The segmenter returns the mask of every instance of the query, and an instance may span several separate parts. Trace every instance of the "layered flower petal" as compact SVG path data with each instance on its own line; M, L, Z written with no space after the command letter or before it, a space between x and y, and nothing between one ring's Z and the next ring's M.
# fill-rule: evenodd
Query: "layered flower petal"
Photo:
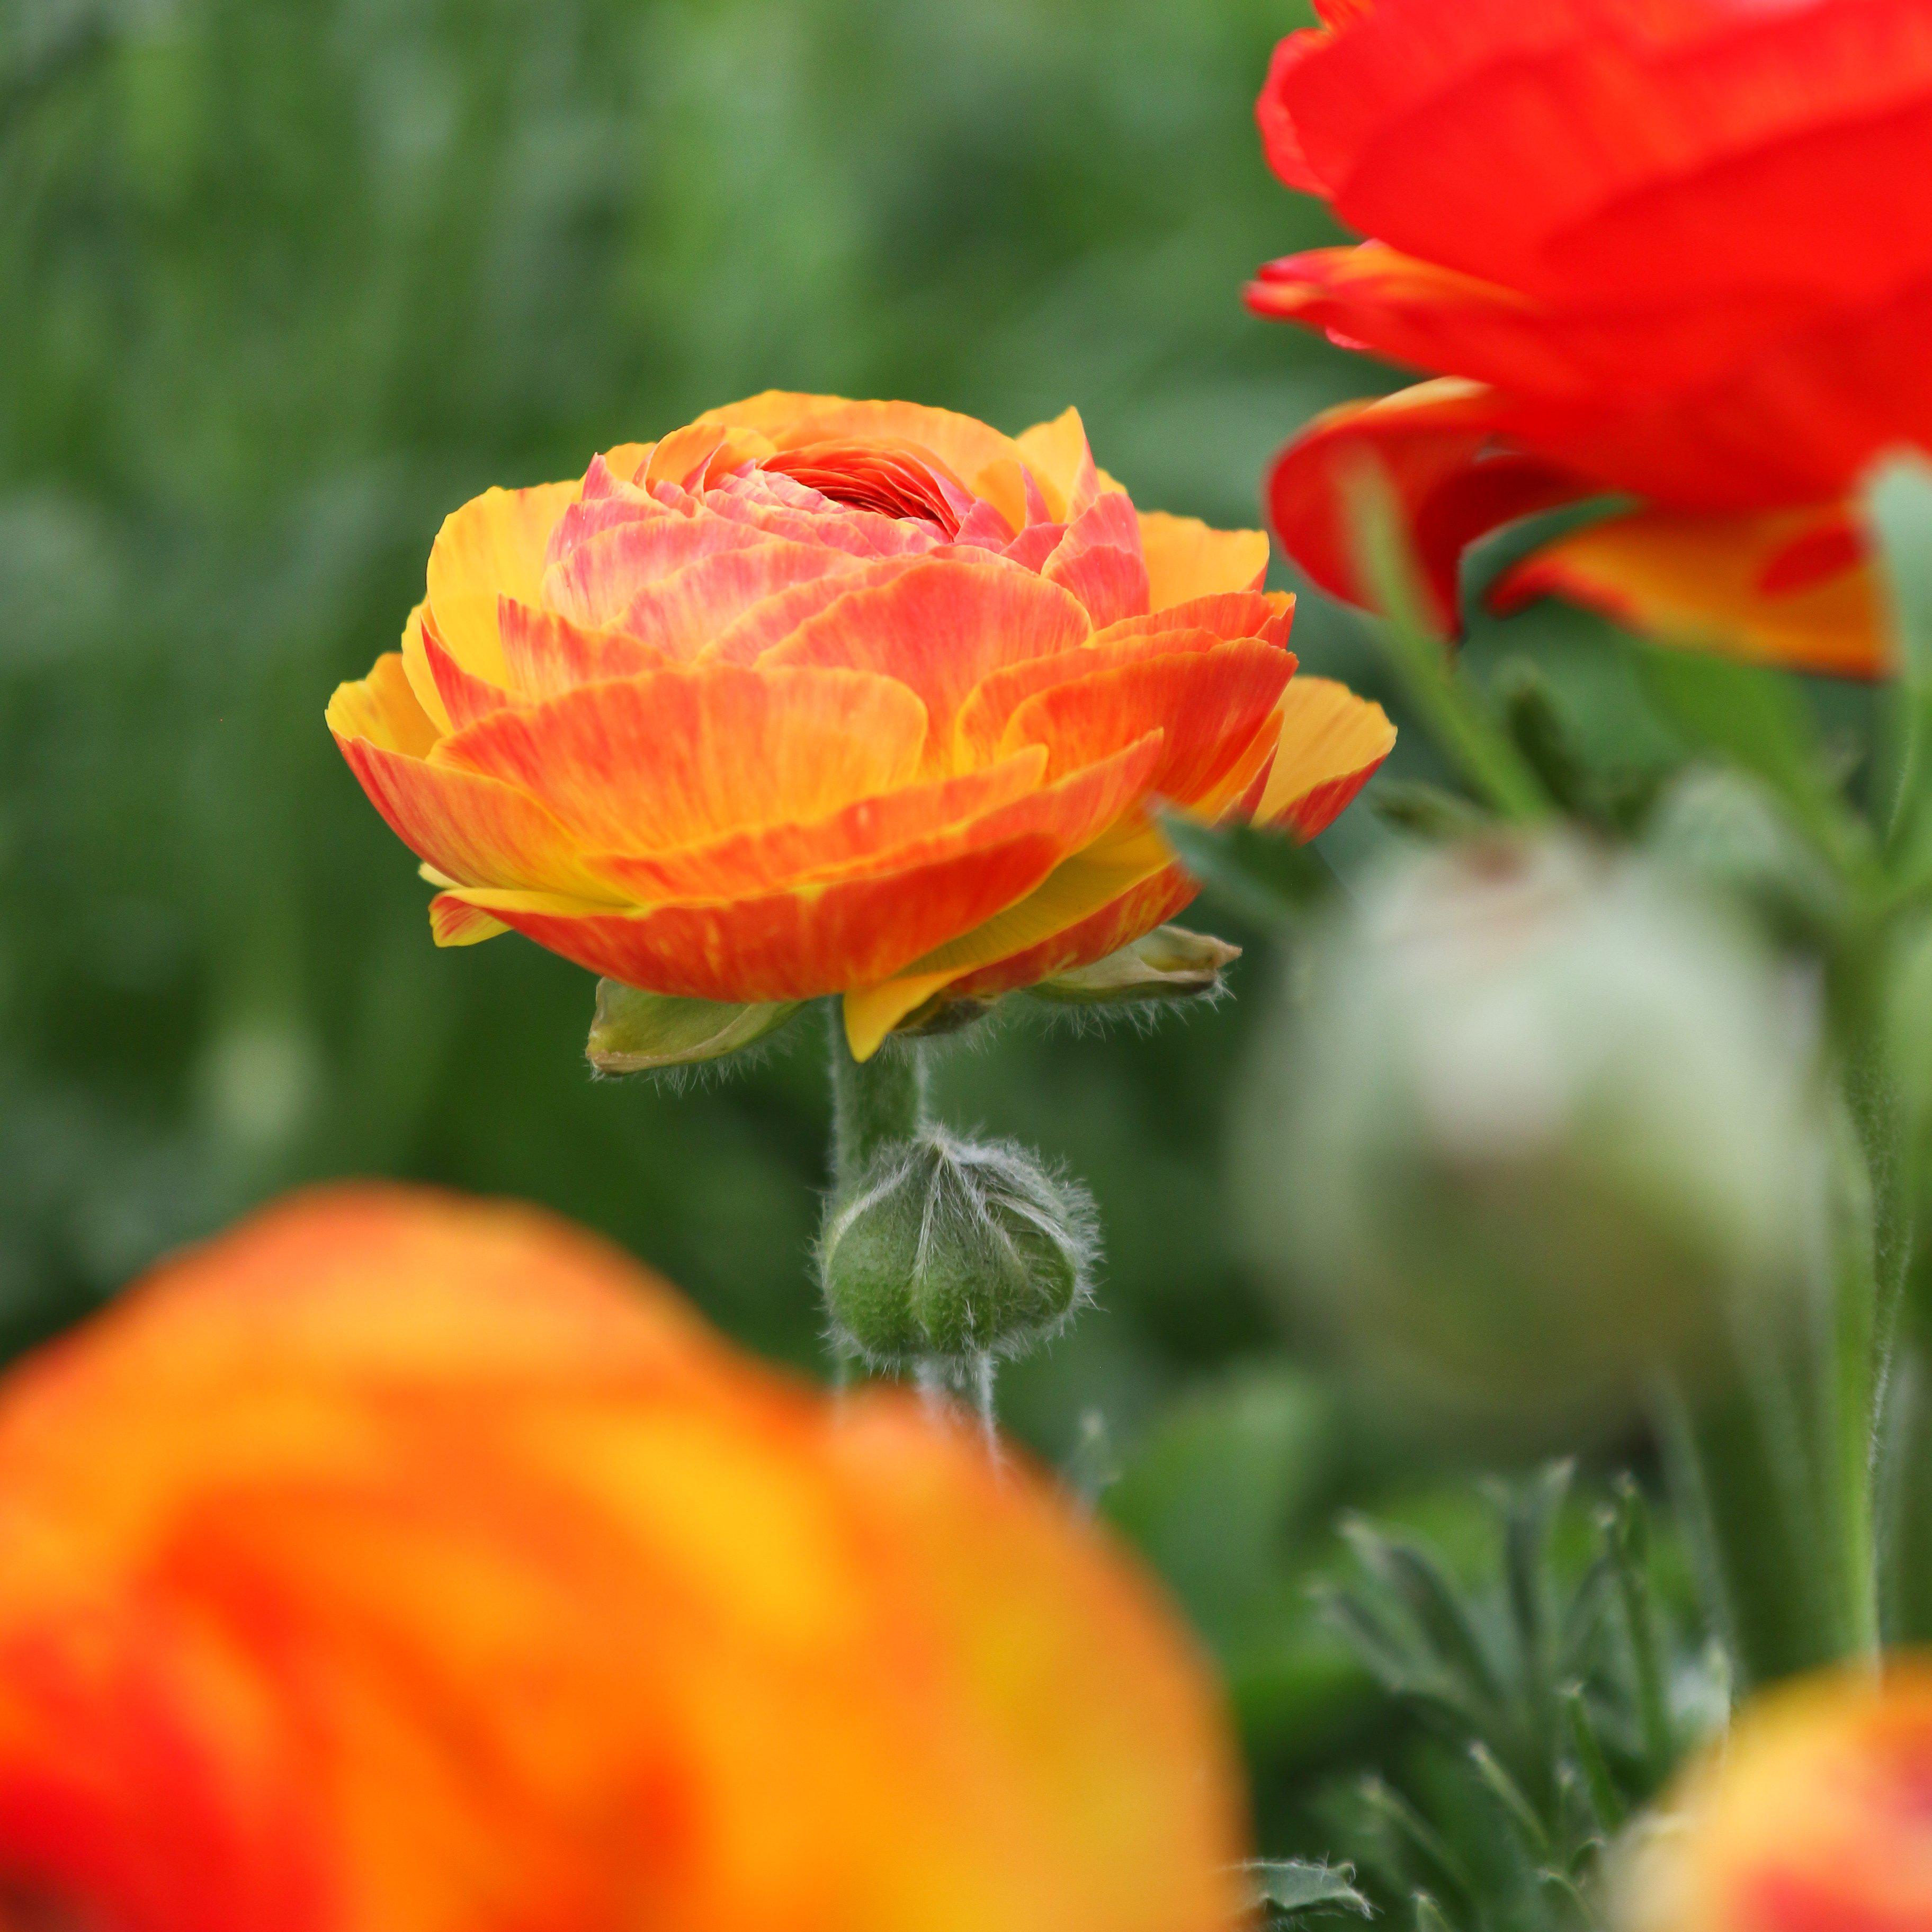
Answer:
M1240 1834L1233 1754L1200 1666L1138 1576L1034 1483L891 1397L826 1407L732 1355L658 1282L603 1246L534 1212L366 1187L300 1198L163 1270L87 1330L8 1378L0 1399L0 1856L10 1909L39 1923L218 1931L596 1932L637 1919L691 1932L785 1924L884 1932L994 1924L1018 1932L1232 1932Z
M1664 640L1728 650L1749 658L1816 673L1871 679L1893 668L1882 606L1859 538L1840 508L1725 517L1649 510L1595 524L1538 551L1501 582L1492 596L1504 611L1544 595L1557 594Z
M1696 1766L1666 1799L1663 1823L1625 1861L1619 1923L1635 1932L1912 1932L1932 1921L1932 1838L1924 1797L1932 1777L1932 1669L1922 1657L1900 1657L1888 1662L1882 1677L1859 1672L1818 1677L1772 1691L1742 1712L1722 1748Z
M925 710L911 690L890 678L842 668L750 669L716 664L654 671L575 689L532 709L502 711L443 742L434 755L444 766L520 786L599 850L644 851L757 825L816 818L908 782L916 769L928 724Z
M1267 538L1142 512L1096 462L1076 411L1012 438L944 410L772 392L713 412L654 443L621 446L592 459L580 484L488 494L448 520L434 556L429 596L406 626L401 652L336 695L329 720L358 778L440 890L430 913L438 943L462 946L512 929L642 992L742 1004L874 990L916 968L958 977L1067 950L1057 936L1099 919L1159 920L1178 884L1148 818L1156 799L1240 816L1258 806L1280 745L1293 600L1264 593Z
M1433 511L1438 526L1420 533L1442 614L1453 611L1455 554L1487 527L1569 496L1634 494L1662 518L1798 512L1848 503L1869 466L1898 447L1932 448L1932 376L1922 348L1932 322L1932 204L1916 188L1932 133L1932 24L1916 0L1814 0L1802 6L1737 7L1724 0L1477 0L1447 10L1421 0L1384 0L1284 44L1258 111L1271 157L1290 184L1322 195L1368 241L1271 264L1250 294L1254 307L1410 367L1479 384L1481 441L1455 450L1442 383L1424 385L1412 422L1374 412L1324 419L1283 455L1273 502L1286 547L1326 588L1360 599L1340 542L1340 458L1362 442L1381 445L1411 506ZM1670 538L1586 544L1587 569L1567 549L1543 577L1558 589L1629 566L1631 582L1589 600L1678 636L1809 667L1868 668L1875 652L1846 641L1856 594L1762 607L1739 578L1660 592L1658 549L1693 540L1673 524Z

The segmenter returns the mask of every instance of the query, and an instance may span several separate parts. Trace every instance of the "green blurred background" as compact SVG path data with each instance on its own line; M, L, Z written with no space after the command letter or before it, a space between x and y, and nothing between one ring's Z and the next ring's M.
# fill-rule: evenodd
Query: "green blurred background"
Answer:
M1102 460L1149 506L1251 526L1268 453L1314 411L1387 379L1322 343L1246 316L1240 285L1263 258L1330 238L1324 217L1267 173L1250 115L1274 42L1304 16L1282 0L8 0L0 8L0 1335L14 1348L95 1306L156 1255L289 1185L333 1174L397 1174L541 1201L604 1231L676 1280L734 1336L802 1366L820 1360L806 1259L825 1172L826 1083L808 1028L759 1070L688 1090L592 1082L582 1058L591 980L520 940L438 952L412 860L362 799L322 726L328 692L394 643L441 517L482 488L578 474L591 453L768 385L943 403L1014 430L1077 402ZM1471 1507L1363 1444L1319 1372L1298 1366L1238 1245L1225 1187L1224 1126L1273 963L1256 944L1217 1009L1100 1036L1007 1021L949 1049L939 1078L945 1111L1062 1157L1096 1190L1108 1245L1100 1310L1006 1382L1008 1417L1047 1455L1066 1456L1098 1414L1087 1462L1125 1468L1109 1507L1162 1566L1227 1664L1258 1763L1288 1775L1345 1745L1361 1683L1310 1624L1301 1588L1338 1500L1362 1498L1452 1530ZM1354 621L1305 603L1296 640L1304 662L1381 689ZM1328 842L1346 874L1381 836L1364 808Z

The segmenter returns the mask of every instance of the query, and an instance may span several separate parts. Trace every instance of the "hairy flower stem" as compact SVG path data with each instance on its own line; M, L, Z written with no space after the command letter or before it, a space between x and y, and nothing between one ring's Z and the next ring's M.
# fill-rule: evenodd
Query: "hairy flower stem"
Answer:
M834 1000L826 1008L833 1099L832 1175L836 1198L847 1193L873 1155L889 1142L910 1140L926 1120L926 1072L922 1051L915 1042L888 1042L863 1064L855 1060L849 1048L840 1003Z

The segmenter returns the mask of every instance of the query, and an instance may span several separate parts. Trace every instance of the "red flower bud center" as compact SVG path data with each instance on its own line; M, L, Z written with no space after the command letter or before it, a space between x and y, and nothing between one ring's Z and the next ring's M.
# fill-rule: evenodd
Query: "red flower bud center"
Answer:
M944 464L928 450L912 443L820 442L781 452L763 460L761 469L785 476L841 504L895 518L913 518L934 524L949 538L956 536L974 498Z

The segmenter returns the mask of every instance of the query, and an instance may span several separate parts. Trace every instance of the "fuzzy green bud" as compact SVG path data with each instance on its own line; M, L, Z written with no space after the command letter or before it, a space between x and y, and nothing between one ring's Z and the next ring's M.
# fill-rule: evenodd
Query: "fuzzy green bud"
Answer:
M828 1215L818 1253L821 1279L836 1339L881 1367L1022 1354L1064 1323L1088 1297L1095 1244L1094 1208L1085 1191L1012 1144L964 1142L938 1127L926 1127L914 1139L882 1147Z

